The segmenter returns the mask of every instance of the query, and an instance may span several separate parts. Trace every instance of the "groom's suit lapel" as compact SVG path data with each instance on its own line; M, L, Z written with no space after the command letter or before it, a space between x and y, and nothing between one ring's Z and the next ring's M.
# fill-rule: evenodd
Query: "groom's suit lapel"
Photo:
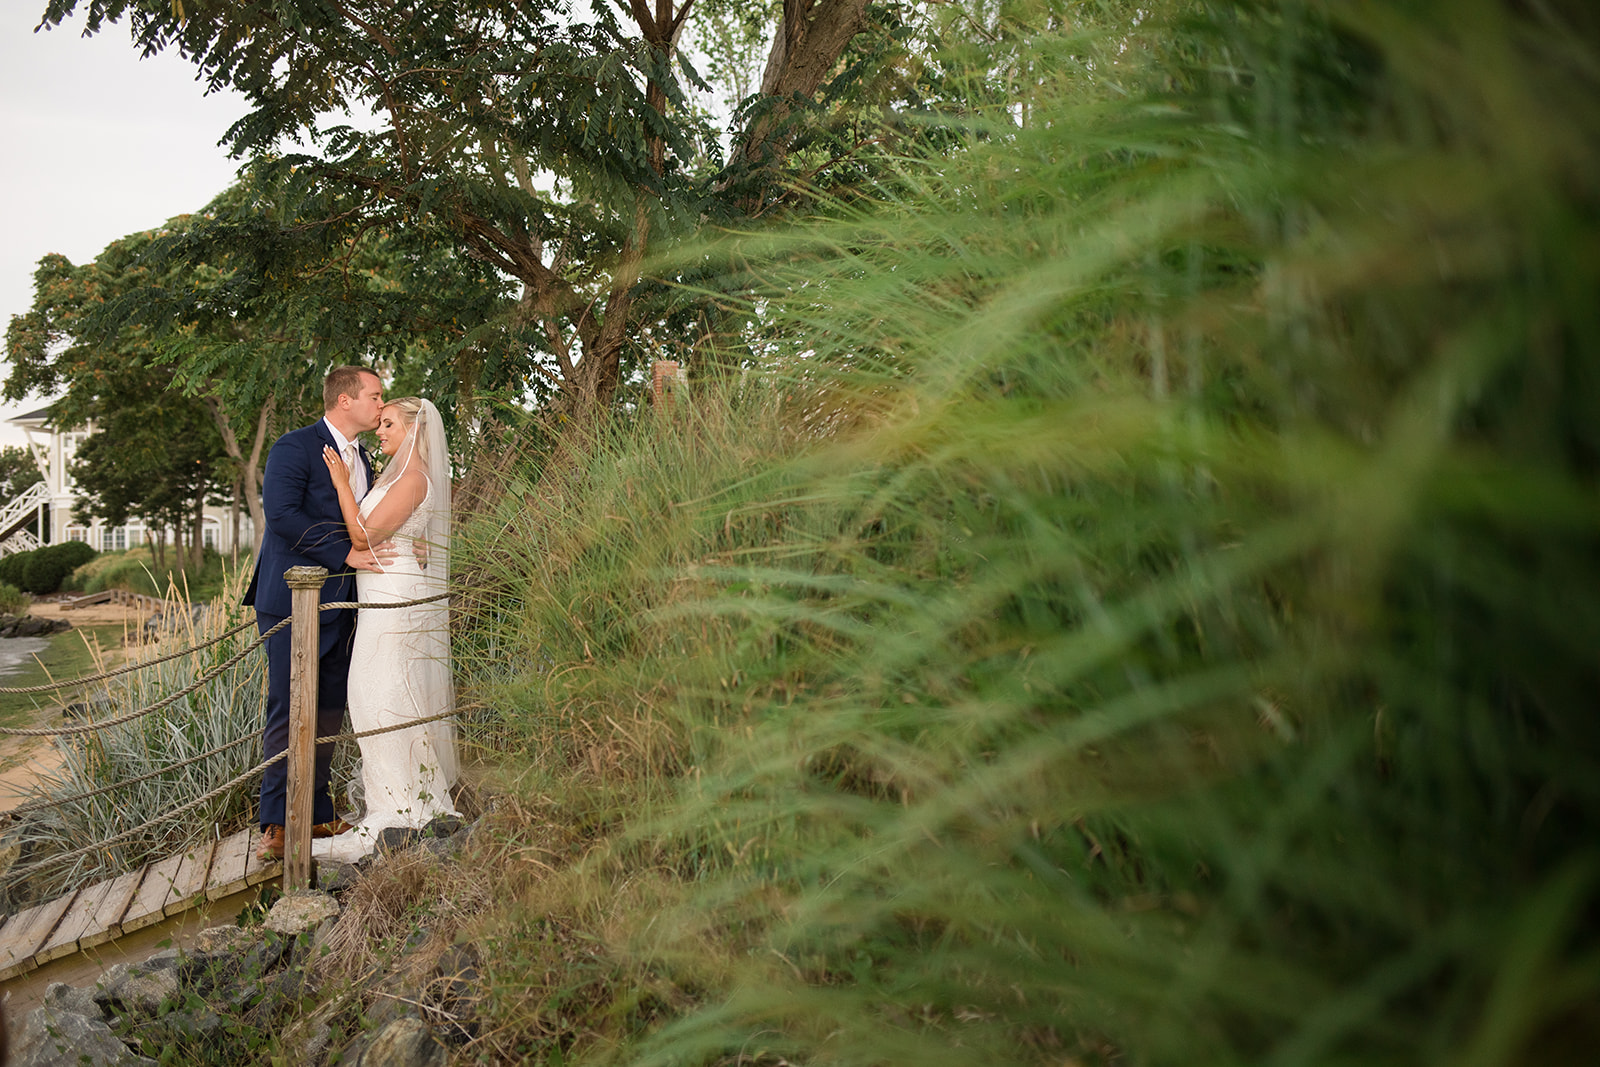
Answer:
M358 438L354 443L358 455L365 469L369 491L375 480L371 458L369 452ZM328 427L325 420L318 420L313 426L319 438L327 445L337 451L339 446Z

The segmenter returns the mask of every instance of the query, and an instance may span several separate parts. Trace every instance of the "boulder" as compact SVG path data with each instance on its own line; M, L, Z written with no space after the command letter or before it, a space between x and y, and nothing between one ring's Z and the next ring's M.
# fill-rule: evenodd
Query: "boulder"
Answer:
M286 894L273 905L265 924L268 930L289 937L312 931L327 919L336 918L340 912L340 904L328 893L316 890L303 890Z
M180 994L179 972L175 966L165 965L170 958L164 958L151 967L150 961L134 964L118 963L103 973L92 994L94 1002L104 1013L132 1013L156 1016L164 1005L173 1002Z
M448 1053L444 1046L435 1040L430 1028L419 1018L403 1017L387 1023L371 1040L357 1062L360 1067L443 1067L448 1061Z
M407 827L387 827L378 834L376 853L392 853L407 850L422 839L423 831Z
M156 1061L133 1053L115 1035L102 1018L41 1006L26 1017L11 1046L9 1063L15 1067L45 1067L67 1063L101 1067L156 1067Z

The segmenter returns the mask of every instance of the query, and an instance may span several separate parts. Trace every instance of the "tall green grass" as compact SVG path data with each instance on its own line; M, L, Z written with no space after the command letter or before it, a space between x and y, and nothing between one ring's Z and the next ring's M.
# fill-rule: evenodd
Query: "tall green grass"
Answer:
M464 662L483 701L536 760L520 779L529 820L508 851L506 900L486 933L504 1051L591 1063L1572 1063L1592 1047L1599 982L1598 545L1600 26L1580 5L1420 2L1183 4L1149 10L1110 50L1128 57L1119 106L1038 64L1024 130L991 129L941 166L907 165L896 200L737 248L772 284L747 310L763 368L730 399L702 393L683 422L641 421L576 449L509 462L501 501L464 532ZM1020 20L1009 30L1039 58L1062 52L1060 31Z

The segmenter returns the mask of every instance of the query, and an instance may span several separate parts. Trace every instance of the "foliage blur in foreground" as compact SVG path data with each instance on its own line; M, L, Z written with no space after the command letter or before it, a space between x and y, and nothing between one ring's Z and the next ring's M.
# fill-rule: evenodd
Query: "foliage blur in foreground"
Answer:
M668 419L616 427L571 466L534 447L503 471L503 495L465 530L463 670L536 756L490 939L500 1055L643 1063L1571 1063L1594 1048L1599 987L1598 543L1600 26L1586 5L1424 0L1403 4L1174 4L1098 37L1070 37L1057 20L987 22L1024 89L941 165L908 167L890 206L846 208L798 233L741 240L727 253L772 283L745 311L760 371Z

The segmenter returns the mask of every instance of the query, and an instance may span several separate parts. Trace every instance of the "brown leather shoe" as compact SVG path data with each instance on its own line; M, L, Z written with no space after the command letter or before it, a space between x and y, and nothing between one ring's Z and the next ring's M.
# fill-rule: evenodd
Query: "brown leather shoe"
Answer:
M259 845L256 853L257 859L263 862L272 862L282 860L286 850L284 826L276 824L270 824L263 828Z
M337 818L328 822L312 825L312 838L317 839L332 837L355 828L353 824L341 818Z

